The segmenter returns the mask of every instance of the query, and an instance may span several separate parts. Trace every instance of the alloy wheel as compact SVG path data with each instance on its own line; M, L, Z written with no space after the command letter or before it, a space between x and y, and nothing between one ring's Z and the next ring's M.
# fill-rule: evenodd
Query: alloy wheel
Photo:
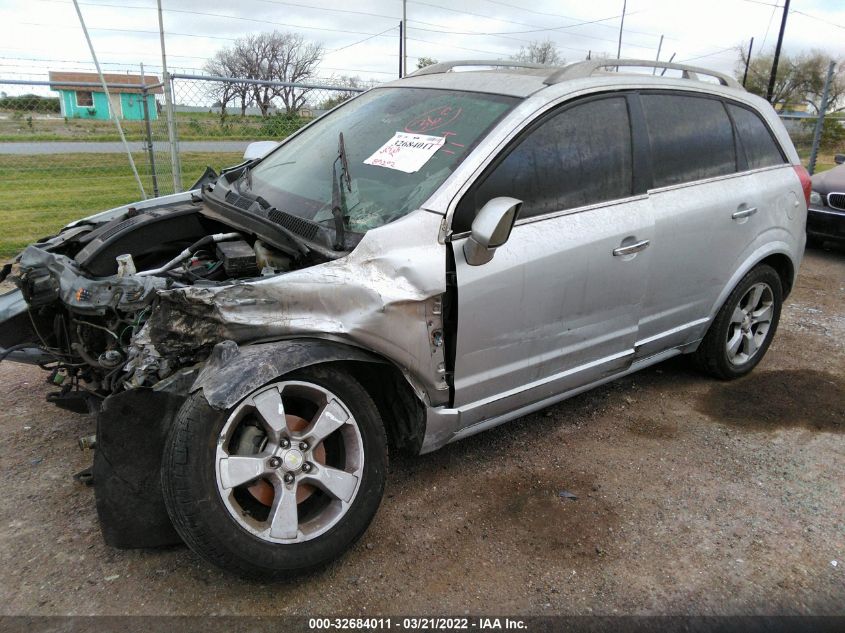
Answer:
M726 348L728 360L734 365L743 365L753 358L764 344L771 325L774 313L774 296L771 287L766 283L761 282L753 285L744 293L732 313L727 332Z
M364 468L364 451L360 429L348 407L335 395L320 385L299 381L287 381L272 384L258 390L237 407L227 419L218 438L215 463L217 487L226 509L238 525L260 539L274 543L298 543L316 538L336 525L348 511L358 491Z

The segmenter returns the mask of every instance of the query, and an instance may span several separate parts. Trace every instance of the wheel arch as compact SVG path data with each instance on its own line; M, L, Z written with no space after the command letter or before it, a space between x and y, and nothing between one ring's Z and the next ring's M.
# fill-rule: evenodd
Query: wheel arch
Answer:
M789 253L787 245L775 242L758 249L747 258L746 258L742 266L738 267L730 279L724 286L717 299L711 308L708 320L711 324L717 313L733 290L746 274L758 265L763 264L769 265L777 272L782 284L784 300L793 288L797 267Z
M299 338L242 346L232 341L224 341L216 345L189 390L190 394L201 390L210 407L220 410L226 410L234 406L254 390L292 371L306 367L329 364L341 365L365 388L376 404L392 447L418 454L425 433L426 407L422 391L391 361L370 351L335 341L310 338Z
M795 275L795 266L789 256L783 253L774 253L757 262L753 267L762 264L769 265L777 272L782 284L783 298L785 299L790 293L793 287Z

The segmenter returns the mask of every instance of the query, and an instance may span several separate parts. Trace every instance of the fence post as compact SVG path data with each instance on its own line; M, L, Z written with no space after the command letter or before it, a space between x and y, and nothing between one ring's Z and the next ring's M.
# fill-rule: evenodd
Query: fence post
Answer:
M172 82L172 78L169 72L165 70L163 72L163 85L165 96L165 109L171 157L171 163L173 182L173 192L177 193L182 191L181 172L179 160L178 141L175 121Z
M142 87L143 109L143 114L145 123L148 157L150 166L153 191L154 197L158 197L159 193L157 176L151 124L148 102L148 92L146 86Z
M812 147L808 167L808 171L811 176L814 173L824 120L828 101L830 86L833 76L835 65L835 61L829 63L828 71L825 82L817 120L814 132Z

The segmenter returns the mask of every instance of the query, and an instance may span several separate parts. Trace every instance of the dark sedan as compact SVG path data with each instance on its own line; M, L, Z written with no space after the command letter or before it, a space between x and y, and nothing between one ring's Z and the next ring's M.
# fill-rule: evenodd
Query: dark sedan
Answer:
M808 245L817 246L828 240L845 243L845 154L835 154L835 161L838 166L830 170L812 176L812 191L808 210L807 227Z

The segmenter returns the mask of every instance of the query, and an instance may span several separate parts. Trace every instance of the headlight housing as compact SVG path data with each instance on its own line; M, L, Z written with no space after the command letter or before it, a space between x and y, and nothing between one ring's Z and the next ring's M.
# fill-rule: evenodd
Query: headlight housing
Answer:
M823 199L821 194L815 191L811 191L810 198L810 204L820 205L824 204L823 203Z

